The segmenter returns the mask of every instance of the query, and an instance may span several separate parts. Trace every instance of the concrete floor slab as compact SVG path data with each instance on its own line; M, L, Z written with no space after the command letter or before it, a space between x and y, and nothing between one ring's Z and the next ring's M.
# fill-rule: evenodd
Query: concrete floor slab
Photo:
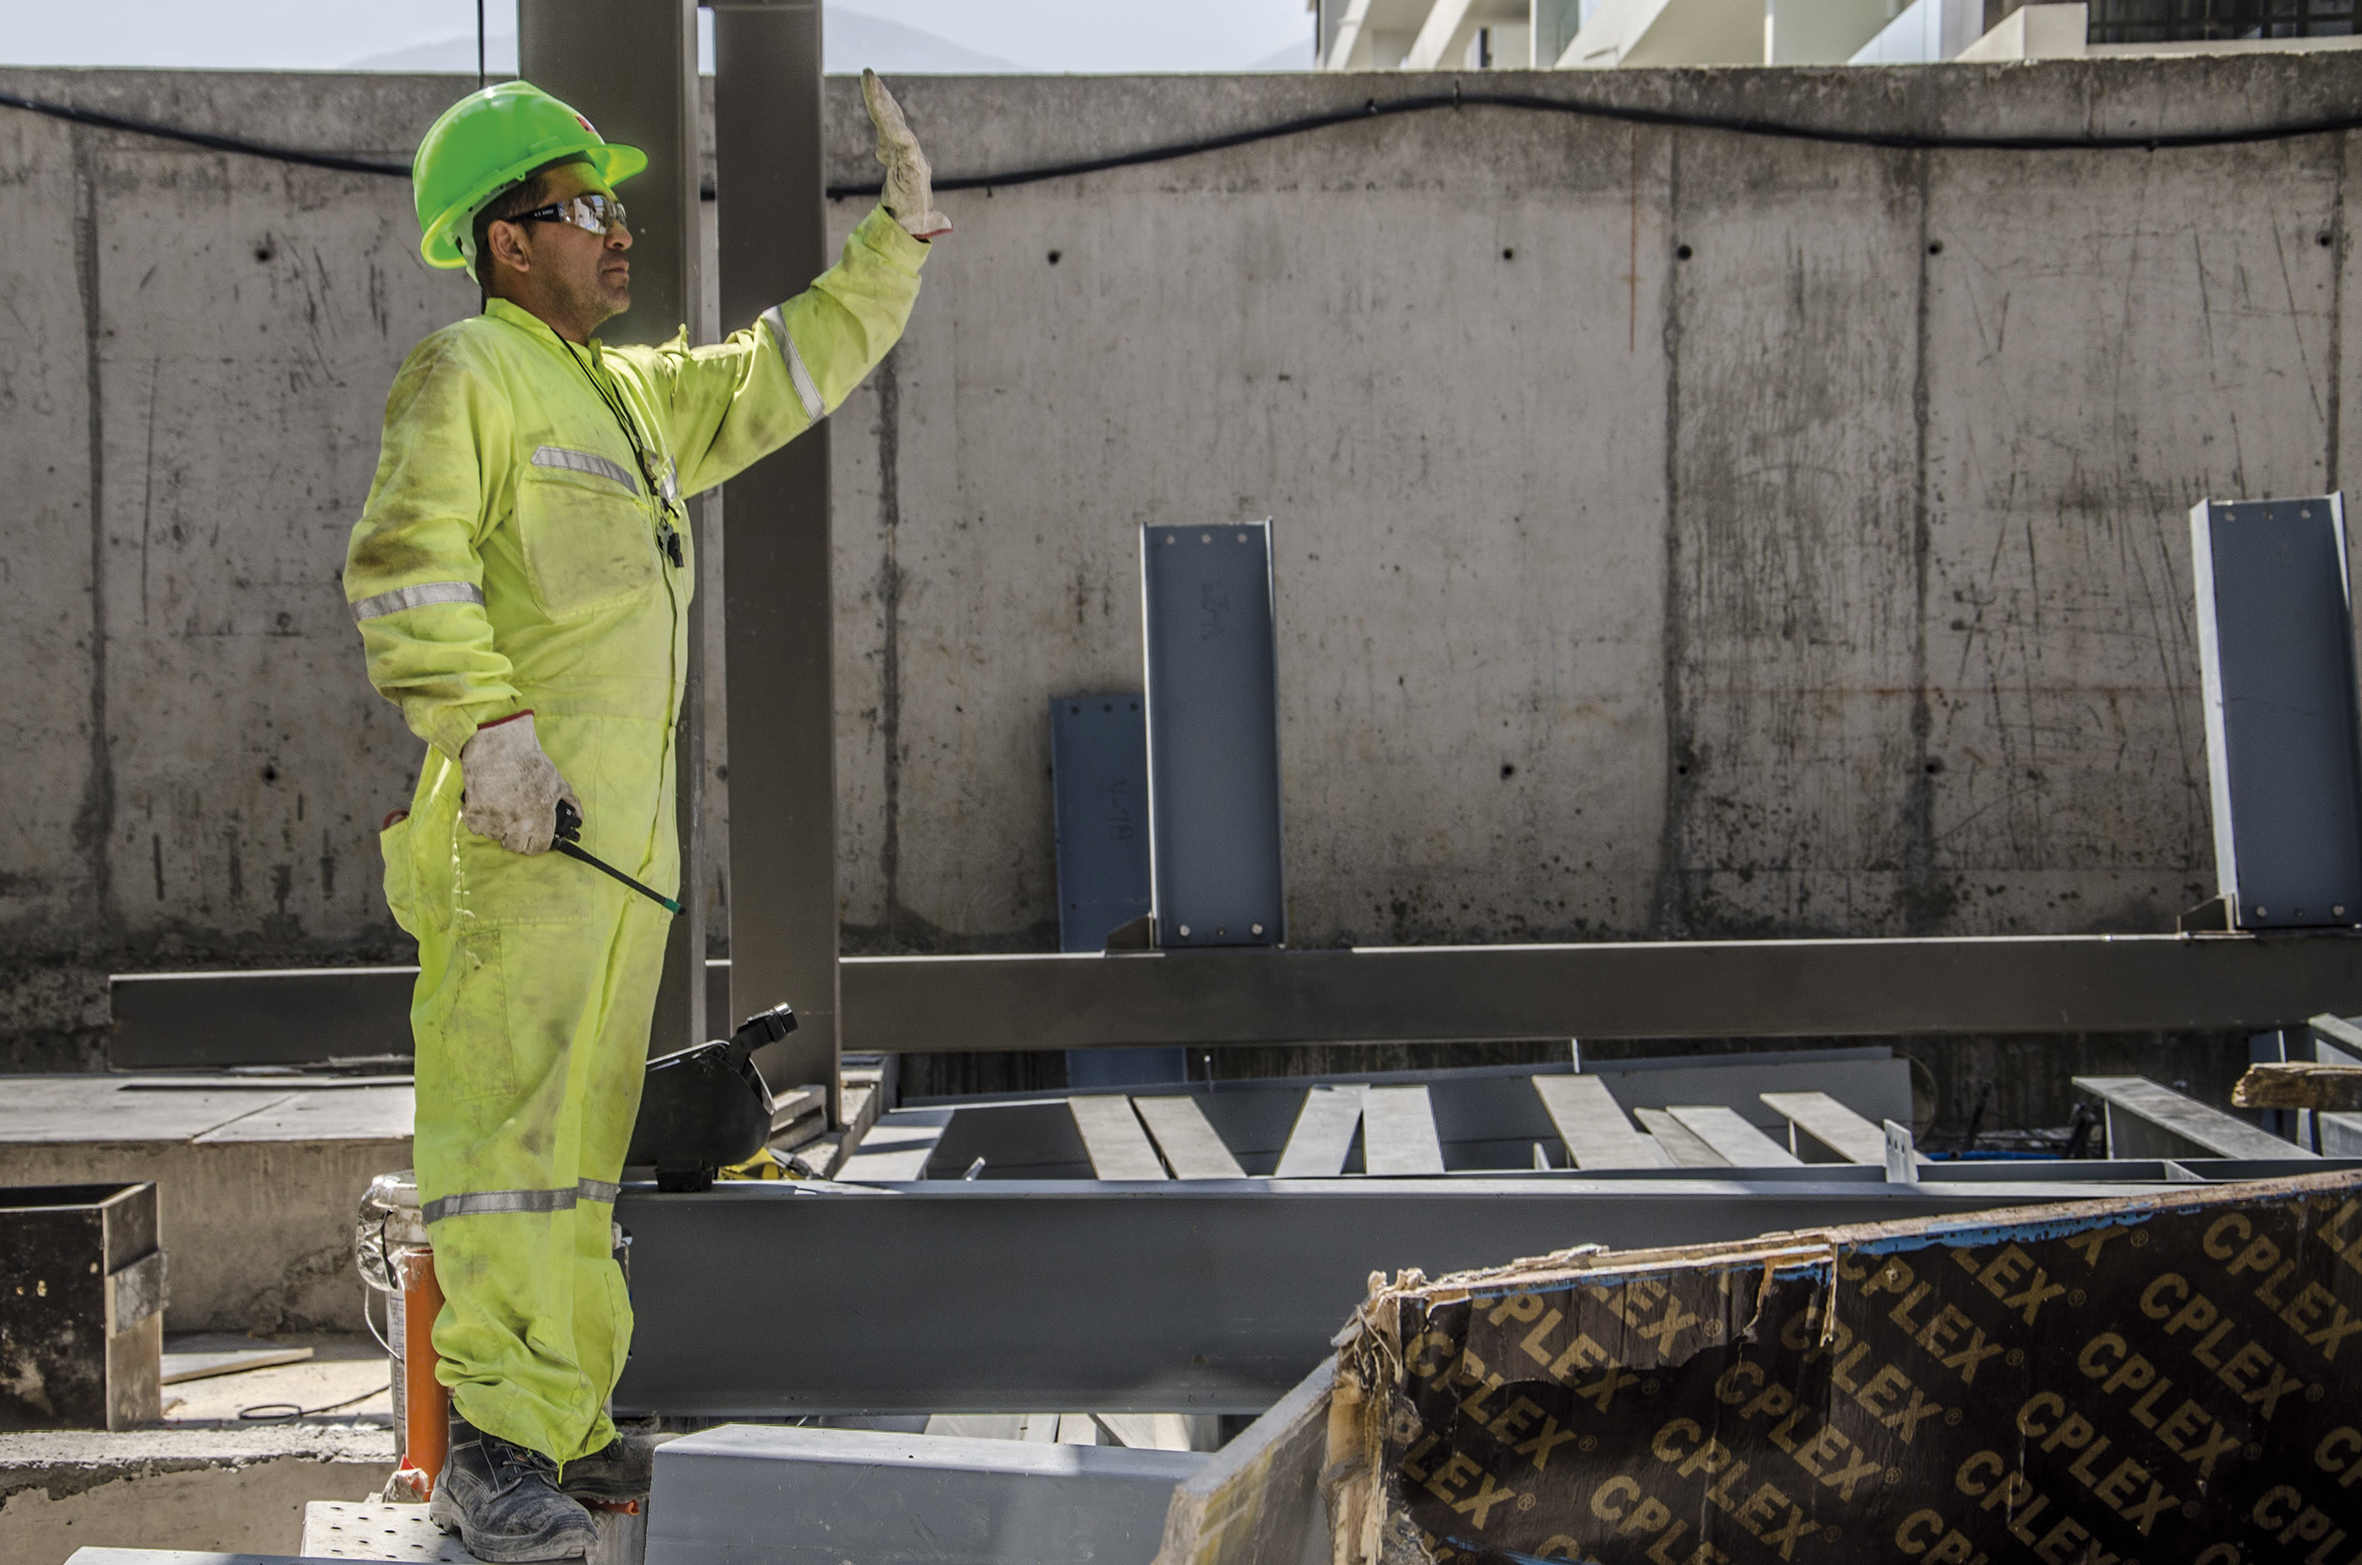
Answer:
M268 1088L190 1087L161 1090L128 1090L125 1077L95 1075L65 1078L36 1078L22 1084L12 1079L10 1093L0 1101L0 1144L185 1142L293 1096L284 1084Z
M239 1421L246 1410L290 1406L355 1421L392 1418L387 1352L367 1336L299 1334L276 1340L282 1345L311 1352L310 1359L174 1384L164 1389L164 1417L167 1425Z
M393 1439L387 1428L338 1421L275 1426L163 1428L117 1433L69 1431L0 1434L0 1557L13 1565L60 1565L80 1549L173 1549L268 1555L289 1555L299 1546L304 1505L314 1500L355 1500L375 1493L392 1467Z
M414 1092L406 1085L364 1089L297 1092L195 1138L201 1144L241 1141L400 1140L410 1137L414 1111Z

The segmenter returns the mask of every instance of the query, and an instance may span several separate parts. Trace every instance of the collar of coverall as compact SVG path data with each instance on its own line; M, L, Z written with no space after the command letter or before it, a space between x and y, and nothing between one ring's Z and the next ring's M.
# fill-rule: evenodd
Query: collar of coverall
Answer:
M504 298L492 297L486 300L482 315L523 329L544 340L547 347L554 351L565 352L570 347L549 324L531 312ZM572 345L572 351L579 354L586 351L593 365L599 363L602 355L602 340L593 335L586 344Z

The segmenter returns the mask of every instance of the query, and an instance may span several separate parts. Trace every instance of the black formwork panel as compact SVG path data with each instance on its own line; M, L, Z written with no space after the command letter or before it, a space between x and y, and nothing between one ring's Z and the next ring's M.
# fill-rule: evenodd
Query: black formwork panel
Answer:
M2362 719L2358 719L2346 538L2340 495L2257 502L2201 502L2190 515L2218 887L2238 928L2345 926L2362 922Z
M1270 525L1266 521L1201 527L1144 527L1141 534L1155 901L1159 944L1169 949L1217 946L1275 946L1285 942Z

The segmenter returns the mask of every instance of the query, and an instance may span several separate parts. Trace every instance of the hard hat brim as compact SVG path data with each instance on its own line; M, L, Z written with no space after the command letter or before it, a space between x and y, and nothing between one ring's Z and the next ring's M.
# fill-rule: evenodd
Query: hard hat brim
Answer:
M456 245L456 228L461 221L472 221L475 211L505 188L553 160L538 151L497 173L482 195L448 208L427 229L421 241L421 254L428 264L439 269L459 269L467 265ZM578 155L586 160L599 179L611 188L644 171L649 161L646 153L637 147L616 143L602 143L562 157Z

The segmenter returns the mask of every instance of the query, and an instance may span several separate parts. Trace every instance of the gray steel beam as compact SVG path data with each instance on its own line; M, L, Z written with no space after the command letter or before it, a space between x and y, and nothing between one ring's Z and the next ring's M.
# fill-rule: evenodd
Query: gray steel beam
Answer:
M649 1565L833 1565L856 1560L956 1565L1145 1565L1155 1554L1175 1487L1206 1466L1206 1454L854 1430L729 1426L674 1439L657 1447L646 1558Z
M628 1189L617 1216L630 1235L634 1344L615 1402L619 1412L718 1417L917 1412L1256 1412L1272 1404L1330 1351L1330 1338L1364 1297L1370 1272L1418 1266L1431 1276L1593 1242L1623 1249L1744 1238L1772 1231L2040 1204L2169 1187L2123 1182L1887 1185L1879 1169L1843 1179L1501 1177L1491 1179L1244 1181L1102 1187L1076 1182L946 1182L873 1193L748 1182L683 1196Z
M2191 511L2192 559L2218 886L2236 928L2347 926L2362 923L2362 712L2358 712L2347 537L2341 495L2239 503L2202 501Z
M2248 1031L2296 1025L2317 1012L2362 1012L2362 939L2346 936L2199 935L1497 946L1341 952L1253 951L1090 956L855 958L843 962L847 1049L877 1052L1352 1041L1921 1035ZM112 1060L118 1067L295 1062L408 1051L407 1009L416 969L391 967L116 976ZM764 989L734 976L733 993L758 998ZM766 1058L765 1073L779 1085L797 1084Z
M518 0L520 74L588 115L606 138L638 146L650 156L648 166L624 192L633 217L632 308L600 332L603 341L646 344L667 340L685 324L698 335L704 319L699 208L697 22L696 0ZM687 689L675 731L676 829L682 842L680 899L689 912L671 926L650 1041L652 1055L702 1040L707 1032L703 986L693 981L705 956L705 899L703 887L703 608L695 599L689 610Z
M1736 1037L2244 1030L2295 1023L2311 1013L2362 1007L2362 939L2333 935L2273 938L2162 935L1544 945L1331 951L1224 951L1062 956L850 958L842 964L848 1050L979 1051L1133 1045L1575 1038Z
M123 1070L205 1068L232 1065L293 1065L340 1060L408 1057L414 1049L408 1011L419 971L414 965L206 973L117 974L110 978L111 1033L107 1056L110 1069Z
M733 1017L789 1001L800 1019L799 1031L757 1056L766 1076L778 1086L821 1085L829 1094L831 1123L838 1121L838 1005L829 430L825 422L726 485L727 701L731 790L730 871ZM715 108L721 322L724 332L748 326L761 311L803 289L827 266L821 139L821 7L817 0L726 0L714 5L717 73Z

